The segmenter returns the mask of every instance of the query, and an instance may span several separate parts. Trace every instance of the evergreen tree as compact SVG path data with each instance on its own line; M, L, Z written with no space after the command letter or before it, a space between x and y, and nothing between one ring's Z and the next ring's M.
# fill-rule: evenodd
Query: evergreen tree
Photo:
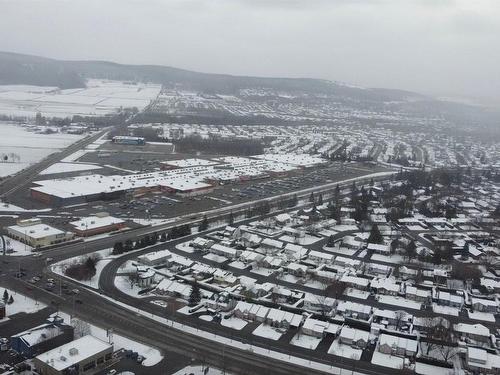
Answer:
M156 232L154 232L151 236L151 244L153 245L157 243L159 238L159 234Z
M312 203L315 201L314 194L312 191L309 197L309 202Z
M8 302L9 305L14 303L14 300L12 295L10 295Z
M406 254L410 260L415 258L416 256L416 245L414 241L412 240L411 240L406 247Z
M340 201L340 188L339 184L337 184L335 189L334 196L335 204L338 205Z
M203 231L207 230L209 225L208 223L208 219L206 215L204 215L202 221L201 221L198 229L199 231Z
M329 236L327 243L327 247L334 247L335 245L335 239L333 235Z
M368 240L368 243L380 244L383 243L383 237L379 229L377 224L373 224L372 226Z
M321 206L323 203L323 195L320 193L319 192L318 199L318 206Z
M195 281L191 289L188 302L189 306L195 306L200 303L201 299L201 292L198 283Z
M120 241L114 243L112 254L122 254L124 250L122 241L121 243Z
M5 288L3 295L3 300L5 304L8 301L9 295L6 289Z
M124 251L131 251L133 248L133 243L131 239L127 239L125 242L124 249Z

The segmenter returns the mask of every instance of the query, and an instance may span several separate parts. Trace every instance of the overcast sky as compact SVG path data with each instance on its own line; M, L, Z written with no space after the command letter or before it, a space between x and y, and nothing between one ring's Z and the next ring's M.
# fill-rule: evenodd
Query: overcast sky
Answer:
M440 95L493 99L500 99L500 0L115 0L0 0L0 50L25 53L65 59L99 59L127 63L167 65L206 72L269 76L314 77L341 81L369 87L399 88Z

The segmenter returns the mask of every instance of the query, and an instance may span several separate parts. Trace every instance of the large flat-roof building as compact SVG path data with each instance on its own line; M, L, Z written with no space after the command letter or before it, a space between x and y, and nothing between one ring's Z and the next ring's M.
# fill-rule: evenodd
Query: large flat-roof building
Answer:
M74 239L74 233L61 230L42 223L41 219L27 219L25 220L18 220L16 225L10 226L6 228L7 230L8 236L12 238L28 245L34 248L37 248L54 245Z
M266 178L275 173L284 173L308 166L318 165L324 163L323 159L300 155L294 158L293 155L281 161L278 157L268 159L256 158L220 158L212 160L208 160L193 158L165 162L164 166L171 169L161 171L124 175L102 175L96 174L48 180L35 181L30 191L31 197L44 203L56 206L79 204L99 200L109 200L123 197L127 193L135 194L150 191L161 191L186 196L192 196L211 192L217 185Z
M40 375L64 375L68 374L81 375L92 375L98 373L108 366L112 359L113 351L113 345L105 342L90 335L87 335L37 356L33 360L36 369Z

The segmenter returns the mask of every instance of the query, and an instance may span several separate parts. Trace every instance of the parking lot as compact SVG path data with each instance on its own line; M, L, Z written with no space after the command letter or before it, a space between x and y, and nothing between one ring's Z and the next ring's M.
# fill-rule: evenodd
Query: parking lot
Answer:
M60 213L77 216L83 216L95 214L95 212L105 211L114 216L122 218L155 219L165 219L187 214L194 213L259 199L271 197L313 187L320 185L373 173L382 170L376 167L364 166L354 163L342 169L339 163L333 163L328 166L295 171L282 177L272 177L260 180L246 181L218 186L212 193L191 197L182 197L162 192L150 192L143 195L132 195L110 202L93 202L75 207L61 208Z

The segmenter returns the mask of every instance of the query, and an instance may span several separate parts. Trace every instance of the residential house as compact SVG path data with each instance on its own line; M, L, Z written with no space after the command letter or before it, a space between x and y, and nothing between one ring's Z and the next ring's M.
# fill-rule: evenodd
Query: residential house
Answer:
M378 294L396 295L399 293L400 289L400 285L396 283L394 279L390 278L374 278L370 283L370 287Z
M472 296L471 301L472 306L476 312L477 311L488 313L497 314L498 304L496 300L492 300L474 297L473 298Z
M320 338L325 336L327 333L332 334L336 336L339 332L342 326L332 323L312 318L307 318L304 322L302 326L302 333L311 336Z
M483 325L478 323L474 324L459 323L454 325L455 332L461 336L480 342L486 343L489 342L490 332L488 328Z
M282 250L283 246L283 242L269 238L266 238L261 241L259 249L265 254L272 255L279 253Z
M339 336L339 342L346 345L355 346L361 349L365 348L368 342L369 338L369 332L345 326L341 330Z
M353 302L349 301L342 301L338 303L336 310L337 314L341 314L345 317L350 317L355 319L368 320L370 317L372 312L372 308L371 306Z
M379 352L390 355L396 355L408 357L412 357L416 355L418 347L418 343L417 340L401 337L390 335L383 332L379 337L379 341L378 348Z

